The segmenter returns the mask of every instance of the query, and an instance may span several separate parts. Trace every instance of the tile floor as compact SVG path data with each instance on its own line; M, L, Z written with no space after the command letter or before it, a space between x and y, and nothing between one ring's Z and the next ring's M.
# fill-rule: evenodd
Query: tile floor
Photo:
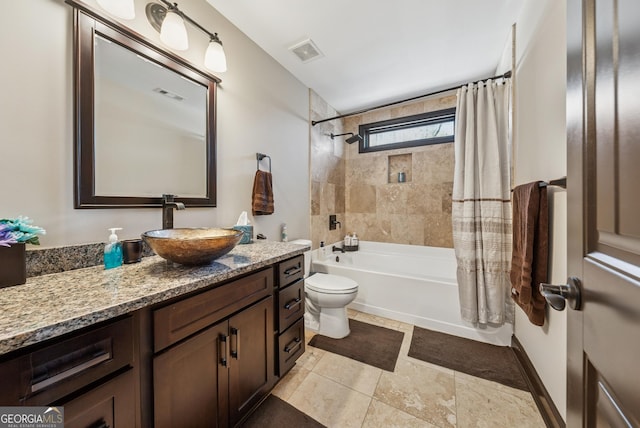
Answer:
M396 366L395 372L391 373L356 361L309 346L296 365L273 390L274 394L328 427L346 428L351 427L460 427L506 427L546 427L530 393L421 361L408 356L413 326L400 322L349 310L350 318L405 332L404 340ZM314 336L308 333L307 342Z

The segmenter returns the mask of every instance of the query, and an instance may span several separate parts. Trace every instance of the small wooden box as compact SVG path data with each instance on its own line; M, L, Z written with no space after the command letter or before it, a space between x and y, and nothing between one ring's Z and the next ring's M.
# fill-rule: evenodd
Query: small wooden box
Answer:
M26 282L26 254L25 243L16 243L18 244L13 244L9 247L0 246L0 288L23 284Z

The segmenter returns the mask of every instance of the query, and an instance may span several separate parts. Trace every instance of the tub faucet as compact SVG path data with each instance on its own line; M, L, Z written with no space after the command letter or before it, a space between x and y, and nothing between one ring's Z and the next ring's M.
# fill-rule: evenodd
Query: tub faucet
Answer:
M184 210L185 206L183 203L174 201L176 195L164 194L162 196L162 225L163 229L173 229L173 212L174 208L177 210Z
M345 253L345 249L343 247L335 246L336 245L332 246L332 252L341 251L339 252Z

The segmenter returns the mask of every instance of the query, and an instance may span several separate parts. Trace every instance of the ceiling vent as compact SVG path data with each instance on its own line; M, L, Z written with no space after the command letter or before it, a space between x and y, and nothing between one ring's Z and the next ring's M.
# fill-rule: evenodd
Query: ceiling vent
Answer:
M290 47L289 50L293 52L303 63L309 62L310 61L324 56L322 53L311 39L307 39Z
M183 101L184 99L185 98L175 93L169 91L165 89L161 88L157 88L153 89L153 91L167 97L177 101Z

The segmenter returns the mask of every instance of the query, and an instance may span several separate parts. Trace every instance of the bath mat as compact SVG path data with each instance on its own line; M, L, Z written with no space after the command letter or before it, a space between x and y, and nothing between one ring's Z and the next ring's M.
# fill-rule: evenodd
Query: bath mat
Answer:
M335 339L320 335L314 336L309 343L309 345L356 360L387 371L394 372L396 362L403 339L405 333L373 325L355 320L349 319L351 334L344 339Z
M414 326L413 335L408 355L414 358L478 377L497 382L507 386L526 391L530 390L521 372L514 351L509 347L498 346L442 333L429 330Z
M241 426L248 428L280 428L284 427L317 428L326 428L326 427L307 415L274 395L269 395L267 398Z

